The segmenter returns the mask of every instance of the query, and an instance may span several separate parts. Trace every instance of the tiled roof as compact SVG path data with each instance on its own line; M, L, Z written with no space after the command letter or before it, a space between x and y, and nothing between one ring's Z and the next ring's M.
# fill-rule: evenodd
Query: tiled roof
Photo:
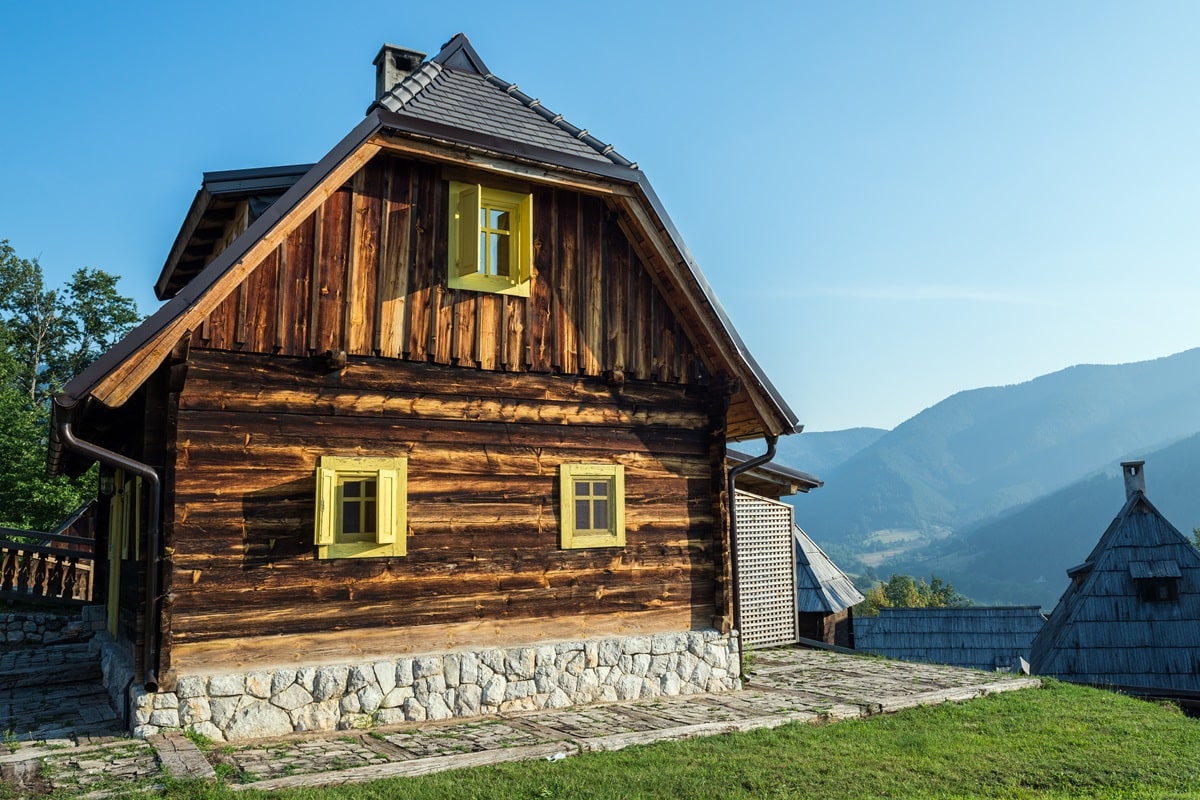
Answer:
M516 84L510 84L491 74L462 34L458 34L431 60L423 64L379 100L378 105L396 113L581 157L636 168L635 164L617 153L611 145L605 143L546 108L540 101L521 92Z

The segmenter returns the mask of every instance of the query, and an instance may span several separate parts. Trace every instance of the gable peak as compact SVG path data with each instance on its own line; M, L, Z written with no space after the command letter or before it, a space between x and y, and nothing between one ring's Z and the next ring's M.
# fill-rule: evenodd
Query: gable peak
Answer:
M472 72L482 75L491 75L490 71L470 42L466 35L460 32L456 34L447 42L443 45L440 51L431 61L445 67L466 72Z

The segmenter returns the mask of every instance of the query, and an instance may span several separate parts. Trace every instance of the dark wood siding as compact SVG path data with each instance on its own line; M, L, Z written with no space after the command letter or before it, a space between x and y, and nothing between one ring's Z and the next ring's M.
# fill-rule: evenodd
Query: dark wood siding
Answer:
M438 166L385 155L375 159L293 231L208 318L192 345L212 349L301 356L341 349L353 356L377 356L498 371L527 371L596 376L629 371L636 379L689 384L706 381L703 365L690 341L602 199L562 189L534 185L534 266L530 298L510 297L446 288L446 183Z
M718 609L722 565L719 550L721 424L704 392L690 387L631 382L618 386L592 378L467 370L377 358L352 358L346 370L328 372L324 359L193 351L175 416L174 494L169 525L172 579L167 603L170 643L204 642L226 637L564 617L689 608L707 626ZM407 456L408 557L317 561L313 544L315 467L320 455ZM565 462L620 463L625 467L627 547L563 551L558 544L558 466Z

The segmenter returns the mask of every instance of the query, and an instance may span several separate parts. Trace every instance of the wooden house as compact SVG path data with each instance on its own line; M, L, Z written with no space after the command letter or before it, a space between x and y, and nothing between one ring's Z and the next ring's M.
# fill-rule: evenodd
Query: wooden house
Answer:
M492 72L461 33L433 57L386 45L377 58L377 99L362 122L315 165L206 174L156 285L163 307L68 385L54 403L50 467L73 473L98 460L110 491L98 524L110 554L106 579L113 652L109 687L132 683L138 732L188 725L218 739L733 687L738 684L727 441L776 438L797 429L795 416L750 357L638 165Z
M1067 571L1071 582L1032 646L1031 666L1034 673L1149 695L1182 697L1200 701L1200 551L1146 499L1143 461L1123 462L1127 500L1084 563Z

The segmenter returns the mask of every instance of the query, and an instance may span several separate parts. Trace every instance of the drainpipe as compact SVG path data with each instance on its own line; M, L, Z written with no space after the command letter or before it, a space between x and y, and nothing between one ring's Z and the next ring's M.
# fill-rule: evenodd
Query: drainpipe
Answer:
M68 449L111 466L142 477L147 481L150 487L150 505L148 531L147 638L146 671L144 677L144 689L153 694L158 688L157 672L159 655L159 561L158 554L160 550L161 484L158 473L150 466L94 444L80 440L73 434L71 421L67 419L59 423L57 430L60 440Z
M731 554L731 572L733 584L734 616L734 626L738 632L739 658L743 650L741 604L736 595L739 584L739 566L737 542L736 501L736 479L738 475L767 463L775 457L777 436L766 435L767 449L766 453L734 467L730 468L728 476L729 520Z

